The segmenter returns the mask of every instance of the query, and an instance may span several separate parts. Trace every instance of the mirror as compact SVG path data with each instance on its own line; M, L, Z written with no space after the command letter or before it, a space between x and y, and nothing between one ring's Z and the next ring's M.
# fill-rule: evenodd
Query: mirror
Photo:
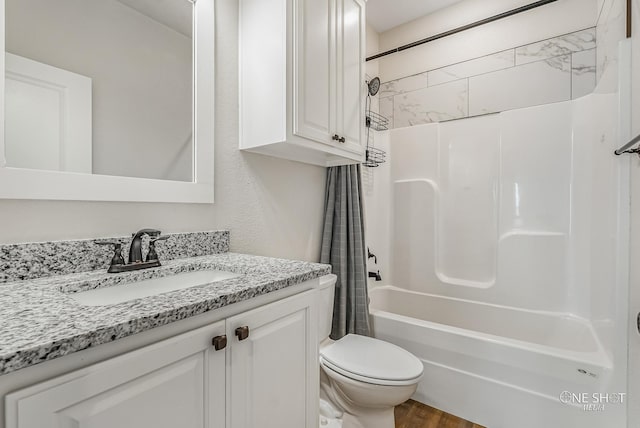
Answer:
M5 0L5 153L7 165L13 167L185 181L193 181L193 114L192 2L187 0Z
M21 0L0 0L4 12L5 75L1 94L5 100L0 148L0 198L183 202L213 202L213 144L214 0Z

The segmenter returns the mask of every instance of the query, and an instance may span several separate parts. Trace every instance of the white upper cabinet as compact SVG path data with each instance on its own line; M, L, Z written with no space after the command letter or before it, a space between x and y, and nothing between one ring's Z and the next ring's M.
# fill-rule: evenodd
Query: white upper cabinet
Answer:
M366 91L364 72L365 50L365 0L240 0L240 149L323 166L341 165L362 162L364 153L364 102Z
M293 116L294 121L293 130L294 135L314 141L326 144L334 144L335 140L330 139L336 127L337 119L330 95L335 93L335 72L336 63L333 53L335 49L335 34L329 31L332 20L330 6L331 0L312 1L308 0L294 0L297 4L304 3L297 11L296 44L295 61L293 65L293 75L297 77L295 81L295 91L296 101Z

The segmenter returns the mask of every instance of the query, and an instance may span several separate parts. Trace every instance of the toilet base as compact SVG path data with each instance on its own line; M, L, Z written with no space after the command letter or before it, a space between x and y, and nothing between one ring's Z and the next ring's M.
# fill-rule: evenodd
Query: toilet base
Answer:
M319 428L342 428L342 420L343 412L335 408L335 406L330 402L328 400L325 393L321 390L320 394L319 417L320 417L319 424Z
M347 413L343 413L342 417L334 417L323 415L321 414L319 418L319 428L391 428L395 427L394 409L388 410L381 410L368 410L367 414L358 416Z
M402 386L382 386L378 385L374 386L347 378L327 368L323 367L320 372L320 383L321 413L329 420L342 420L341 428L395 428L395 405L402 403L411 397L416 390L417 384Z
M325 418L327 417L321 416L320 415L319 422L319 428L341 428L343 427L343 423L341 419Z
M395 424L394 407L387 409L366 409L366 413L358 415L354 415L344 412L342 423L342 428L394 428Z

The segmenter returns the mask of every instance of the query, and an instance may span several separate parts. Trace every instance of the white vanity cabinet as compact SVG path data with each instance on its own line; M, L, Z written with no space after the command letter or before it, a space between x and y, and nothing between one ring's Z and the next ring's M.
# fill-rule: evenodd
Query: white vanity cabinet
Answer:
M240 0L240 149L323 166L357 163L363 161L365 138L365 120L364 103L366 95L365 73L365 0Z
M229 399L228 428L309 428L318 426L319 380L317 326L317 309L313 302L314 291L277 302L231 318L227 319L227 337L234 337L228 350L229 366ZM242 341L239 336L244 328L248 328L248 336Z
M311 290L214 323L12 393L6 396L6 428L80 427L87 428L235 428L268 427L288 428L317 427L318 417L317 313L314 301L315 291ZM244 327L248 336L236 335L236 330ZM212 344L217 337L218 351Z

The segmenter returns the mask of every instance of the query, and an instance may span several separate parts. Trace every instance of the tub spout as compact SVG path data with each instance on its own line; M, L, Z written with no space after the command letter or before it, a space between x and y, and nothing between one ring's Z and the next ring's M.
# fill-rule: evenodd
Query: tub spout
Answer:
M368 272L368 277L371 278L375 278L376 281L380 281L382 280L379 269L377 272Z

